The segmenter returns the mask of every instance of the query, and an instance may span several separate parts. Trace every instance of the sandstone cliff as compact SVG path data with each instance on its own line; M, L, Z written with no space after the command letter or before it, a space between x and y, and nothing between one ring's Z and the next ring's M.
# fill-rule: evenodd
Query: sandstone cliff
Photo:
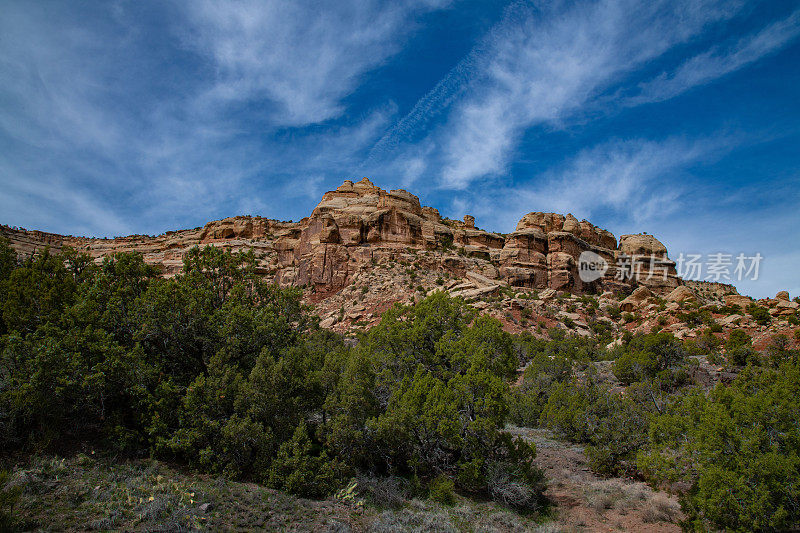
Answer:
M365 178L358 182L346 181L334 191L327 192L310 216L298 222L284 222L258 217L236 217L210 222L201 228L171 232L155 237L139 235L110 239L99 239L65 236L2 226L0 231L22 255L47 246L57 249L67 245L99 259L116 251L141 251L147 262L160 265L168 277L181 269L183 255L191 246L209 244L228 247L234 250L253 249L259 259L260 272L281 284L311 287L318 298L338 292L366 265L396 261L409 250L429 251L428 267L458 277L474 272L495 284L534 289L551 289L575 293L600 293L606 290L630 290L641 283L664 294L680 284L664 245L650 235L622 235L619 244L613 234L572 216L552 213L529 213L520 220L515 231L505 236L475 228L474 218L468 215L463 222L443 219L436 209L422 206L416 196L404 190L384 191ZM606 276L594 282L584 284L578 274L578 256L586 250L594 251L611 265ZM653 258L667 275L639 275L640 281L619 278L615 265L626 253L639 265L641 274L656 268Z
M363 265L395 260L408 249L431 251L436 269L461 277L472 271L500 284L537 289L548 288L576 293L635 288L637 281L616 279L615 266L621 255L627 254L646 264L645 273L650 269L653 256L668 269L668 277L656 276L640 281L667 293L680 283L663 244L650 235L622 235L619 244L613 234L572 216L549 213L529 213L522 218L513 233L504 236L474 228L474 218L468 215L463 222L443 219L436 209L422 206L416 196L404 190L384 191L365 178L358 182L345 181L343 185L325 194L310 216L298 222L284 222L258 217L236 217L210 222L201 228L170 232L157 236L136 235L111 239L99 239L57 235L2 226L0 231L20 254L26 255L48 246L57 249L67 245L99 259L114 252L135 251L143 254L147 262L160 265L165 275L174 275L181 267L183 255L191 246L209 244L228 247L234 250L253 249L259 258L261 273L284 285L292 284L312 287L321 295L340 291ZM588 249L609 261L610 269L605 277L589 284L582 282L578 274L578 256Z

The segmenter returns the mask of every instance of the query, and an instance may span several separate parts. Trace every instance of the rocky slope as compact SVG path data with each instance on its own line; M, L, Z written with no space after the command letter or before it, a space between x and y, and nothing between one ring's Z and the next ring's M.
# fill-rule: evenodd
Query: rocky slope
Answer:
M326 193L311 215L298 222L284 222L257 217L236 217L210 222L202 228L170 232L154 237L142 235L105 239L66 236L1 226L0 231L20 254L29 254L46 246L56 249L69 246L98 258L120 251L137 251L144 254L146 261L162 266L165 275L172 275L180 269L182 256L191 246L209 244L239 249L253 249L259 257L263 274L283 285L293 284L313 287L316 293L333 294L348 285L356 273L366 265L398 260L405 253L429 251L436 270L460 277L473 270L496 284L527 288L560 290L572 293L598 293L604 290L631 289L636 282L615 280L615 262L622 253L638 258L647 273L651 256L662 262L668 272L667 277L657 276L642 282L660 290L672 289L680 283L663 244L650 235L622 235L619 242L611 233L572 216L549 213L529 213L522 218L513 233L502 235L475 228L473 216L466 216L463 222L443 219L435 208L421 206L417 197L403 190L384 191L365 178L358 182L346 181L334 191ZM578 256L587 249L608 260L611 267L605 278L585 284L578 275Z
M180 271L183 255L194 245L215 245L237 250L253 250L258 258L260 274L280 284L305 287L307 300L315 305L323 326L340 331L372 325L393 302L409 302L433 290L447 290L500 319L509 330L539 333L555 325L584 335L604 329L617 337L627 331L648 331L656 326L690 338L712 319L725 330L737 327L750 328L755 335L782 332L792 337L798 304L785 296L759 302L775 318L768 326L756 324L744 309L753 301L725 285L679 280L665 246L650 234L616 236L572 215L533 212L522 217L513 233L504 235L479 229L469 214L462 222L443 218L435 208L423 206L415 195L403 190L384 191L365 178L358 182L346 181L334 191L327 192L310 215L295 223L245 216L210 222L200 228L168 232L158 236L135 235L110 239L75 237L1 226L0 231L20 254L28 255L47 246L57 250L67 245L101 260L114 252L140 251L147 262L161 266L165 277ZM591 282L582 281L578 271L580 254L592 251L609 264L605 275ZM696 327L685 316L690 309L703 311L703 322ZM627 263L637 278L617 272L617 265Z

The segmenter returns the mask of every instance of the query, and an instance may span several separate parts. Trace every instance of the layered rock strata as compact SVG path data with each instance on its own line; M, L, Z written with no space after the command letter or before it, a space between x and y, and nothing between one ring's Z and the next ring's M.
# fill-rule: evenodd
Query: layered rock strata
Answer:
M436 209L420 205L419 198L404 190L384 191L365 178L357 182L347 180L335 190L325 193L311 215L297 222L285 222L258 217L240 216L207 223L204 227L170 232L157 236L137 235L108 239L65 236L4 226L0 226L0 234L9 239L19 254L28 255L47 246L57 250L67 245L99 259L116 252L140 251L148 263L160 265L166 277L180 271L184 254L193 246L209 244L239 250L253 250L258 258L260 273L282 285L295 285L309 287L318 299L337 292L348 285L356 273L375 265L399 260L410 252L426 251L423 268L464 279L468 290L478 290L481 294L505 285L530 289L548 289L573 293L601 293L608 290L629 292L642 284L658 294L667 295L681 283L664 245L651 235L622 235L619 241L609 232L571 215L535 212L525 215L511 234L503 235L475 228L475 218L467 214L462 222L443 218ZM579 257L584 251L592 251L608 263L607 275L590 282L582 281L579 270Z

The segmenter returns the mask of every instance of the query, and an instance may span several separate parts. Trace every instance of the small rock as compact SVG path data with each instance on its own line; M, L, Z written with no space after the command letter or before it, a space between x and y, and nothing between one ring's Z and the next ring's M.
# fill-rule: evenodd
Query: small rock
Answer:
M319 322L320 327L324 328L328 328L332 326L337 322L337 318L335 316L331 316Z
M553 289L549 288L544 290L539 293L539 298L543 300L551 299L555 297L557 292Z

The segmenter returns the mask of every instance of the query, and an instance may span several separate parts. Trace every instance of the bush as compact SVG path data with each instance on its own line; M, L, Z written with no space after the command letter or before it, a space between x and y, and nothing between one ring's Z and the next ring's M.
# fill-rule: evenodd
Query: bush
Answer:
M343 478L343 467L335 460L330 460L320 446L312 443L305 424L300 424L295 431L292 439L282 444L273 462L269 472L268 483L271 487L306 497L323 497L332 493L337 487Z
M378 473L428 478L445 474L461 489L484 492L487 488L487 467L490 462L501 462L512 456L525 461L524 470L532 472L534 449L526 444L513 442L502 432L509 413L509 381L515 373L518 362L511 336L504 332L499 322L487 317L477 317L469 306L442 293L435 293L413 306L395 306L385 314L381 323L366 333L347 361L339 387L329 399L333 417L324 430L328 446L355 467Z
M407 495L408 483L406 479L396 476L390 476L382 477L363 475L357 475L357 485L359 492L375 505L386 508L399 508L405 503Z
M545 353L540 353L534 357L524 372L522 385L513 392L510 407L510 420L519 425L529 427L534 427L538 425L542 410L547 401L552 386L556 383L567 381L572 375L572 362L562 355L551 356Z
M0 366L7 370L0 393L0 438L5 449L66 446L77 440L126 452L147 452L180 459L199 469L252 479L263 479L279 446L291 438L298 421L320 412L327 392L323 372L325 357L332 357L343 344L316 332L312 320L304 314L297 290L275 288L254 275L254 254L235 254L213 247L191 249L186 255L183 273L171 279L156 278L157 270L145 264L140 254L114 254L99 265L69 250L53 255L47 250L14 267L7 278L16 284L13 292L3 303L3 322L10 332L0 338Z
M683 345L669 333L657 333L653 334L640 335L632 339L615 353L616 359L613 368L614 375L622 382L628 384L638 381L657 379L667 388L672 388L679 383L681 374L680 369L685 365L687 352Z
M800 393L800 371L796 365L783 364L779 370L747 367L730 386L717 385L708 396L699 391L686 395L652 421L649 432L650 444L637 456L637 464L649 479L655 483L682 481L692 486L683 499L683 509L688 518L688 526L694 529L769 530L785 530L800 527L800 494L795 486L800 473L800 451L796 445L800 440L800 429L797 425L797 398Z
M22 492L22 486L18 485L10 486L9 481L9 472L4 470L0 470L0 530L5 531L13 531L15 521L13 517L13 510Z
M606 313L614 320L618 320L621 318L622 314L620 307L617 305L609 305L605 307Z
M429 482L429 495L430 499L439 503L446 505L452 505L455 501L455 486L452 479L444 475L440 475Z
M487 476L489 493L493 500L512 508L524 511L531 511L540 508L543 503L543 494L545 487L544 476L539 476L534 479L526 478L515 466L510 464L495 463L489 466Z
M749 335L744 331L740 329L732 330L727 340L726 339L725 347L729 350L744 346L749 348L751 345L751 339Z
M515 377L522 347L494 318L479 315L462 301L438 292L413 306L395 306L351 349L336 334L322 331L300 302L301 291L270 285L257 275L254 253L234 253L211 246L188 251L181 274L165 280L137 254L116 254L97 266L87 257L68 250L58 255L45 251L20 264L8 260L0 242L0 290L3 296L0 341L0 442L7 451L83 445L177 460L203 471L262 482L299 495L321 497L333 491L343 477L360 471L386 476L433 478L442 474L462 490L488 492L489 465L502 464L539 497L541 473L533 466L535 448L502 432L509 415L510 380Z
M763 326L767 325L771 322L771 317L767 309L759 306L755 303L751 303L747 308L747 312L751 315L756 323Z
M760 359L758 355L752 347L750 336L743 330L738 329L732 331L725 343L728 360L734 365L743 366L749 363L758 365L760 363Z
M784 361L791 361L796 364L800 359L800 350L793 350L789 348L789 338L784 334L778 334L771 337L770 344L767 346L766 353L770 361L774 367L779 367Z

